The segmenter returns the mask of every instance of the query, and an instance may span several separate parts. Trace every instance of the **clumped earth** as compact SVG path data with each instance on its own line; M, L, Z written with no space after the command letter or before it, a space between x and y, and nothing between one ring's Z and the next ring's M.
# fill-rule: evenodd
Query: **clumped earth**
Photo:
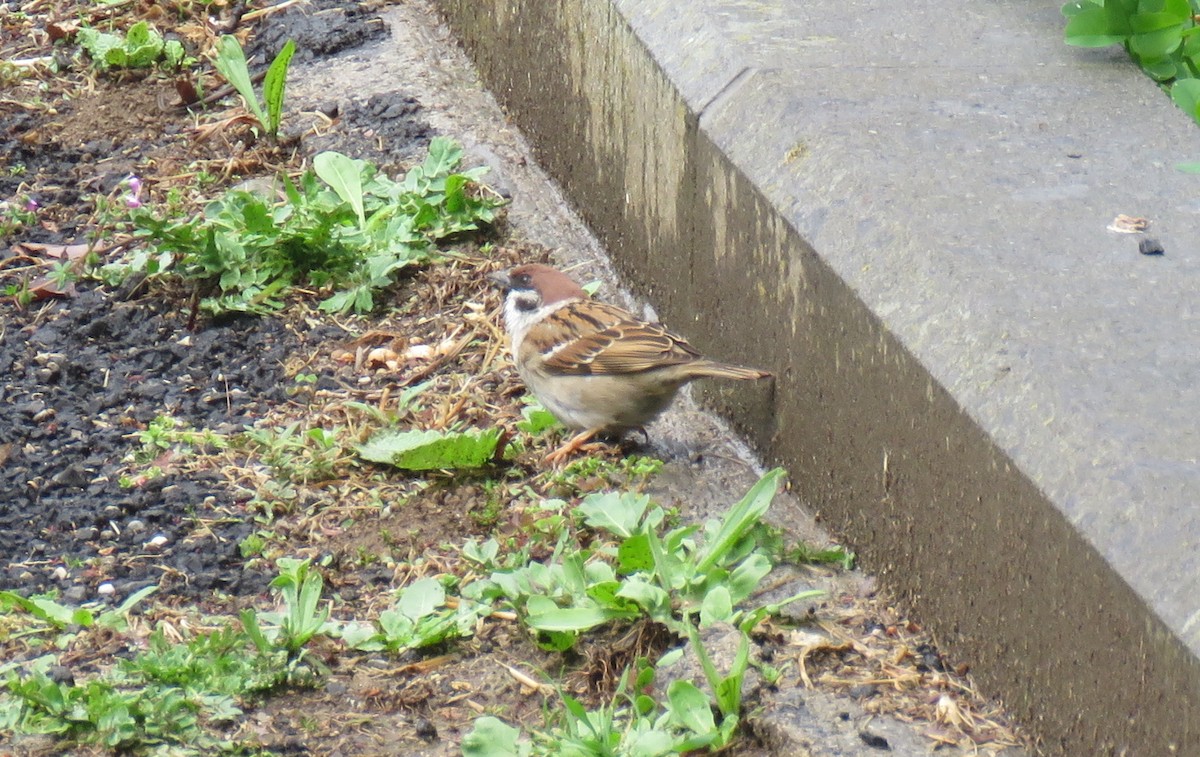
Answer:
M84 4L60 0L0 2L0 126L0 521L0 588L25 596L53 592L63 604L116 605L144 587L158 586L126 637L84 633L61 663L78 681L132 655L154 627L202 629L247 607L270 609L276 556L312 558L342 618L374 618L394 600L393 589L423 576L465 573L458 547L467 538L527 539L528 510L545 495L567 498L612 485L639 488L647 483L615 448L596 452L601 465L569 477L539 465L555 438L539 438L511 463L477 472L406 475L359 461L348 451L367 437L375 414L399 413L405 391L425 385L411 421L427 429L502 427L515 435L525 393L502 352L497 296L482 274L520 262L549 260L549 251L510 235L503 224L443 246L444 260L401 276L373 316L330 316L317 311L318 292L296 291L281 314L208 316L197 312L195 293L182 285L135 279L111 288L88 276L61 286L46 277L88 243L109 259L134 248L119 220L130 175L146 187L142 200L194 214L207 200L245 180L296 171L316 152L334 148L398 174L420 161L435 135L418 97L401 89L344 102L340 112L288 113L278 145L228 117L242 112L235 96L182 108L180 79L210 95L223 85L206 59L189 75L137 69L97 72L72 39L75 23L124 29L143 18L202 58L222 32L242 35L253 71L261 72L287 38L298 41L297 61L313 61L389 33L378 12L387 3L320 0L268 9L226 0ZM511 672L545 670L590 704L611 693L620 670L639 654L656 654L674 642L651 628L598 633L571 656L543 651L517 624L498 617L466 641L405 655L351 654L326 638L313 649L330 671L320 686L277 691L223 733L226 738L276 754L458 754L458 743L481 712L503 713L510 722L540 723L547 695ZM805 678L855 692L866 710L930 721L932 744L977 744L995 749L1020 741L941 659L927 634L879 601L839 595L822 617L826 635L795 640L776 628L761 639L763 655L799 665ZM166 419L174 431L207 431L220 441L154 446L153 433ZM33 660L40 652L0 625L0 662ZM64 747L52 739L8 742L0 730L0 754L58 754ZM325 451L303 441L309 429L336 429L344 443ZM939 691L954 693L952 716L941 716ZM105 753L102 748L70 744L74 754ZM738 753L762 749L747 738Z
M249 522L219 518L217 503L228 499L226 483L210 473L155 478L138 487L121 486L125 458L137 448L136 433L161 415L170 415L194 427L229 433L251 424L271 405L286 402L284 362L331 328L299 336L277 319L240 317L189 331L187 313L156 297L127 298L93 288L67 300L7 314L0 342L0 371L8 378L0 394L0 549L8 563L0 588L39 592L58 587L77 600L86 597L99 578L111 581L121 597L157 581L187 597L217 589L237 594L263 591L269 578L257 571L244 571L237 546L253 529ZM151 561L146 559L145 542L162 535L168 540ZM70 560L92 563L93 570L54 574ZM216 522L199 534L192 533L198 520Z

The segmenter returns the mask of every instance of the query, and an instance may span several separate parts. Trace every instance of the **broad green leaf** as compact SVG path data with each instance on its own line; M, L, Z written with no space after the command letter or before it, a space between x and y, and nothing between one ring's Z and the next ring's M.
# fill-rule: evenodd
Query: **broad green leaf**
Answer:
M313 157L313 167L316 174L336 192L341 199L352 207L357 215L360 227L366 224L364 210L362 180L364 161L352 159L338 152L326 151Z
M186 57L186 51L182 44L176 40L169 40L165 42L163 50L163 57L165 62L169 68L178 68L183 62Z
M1160 82L1170 80L1175 78L1179 72L1179 66L1169 57L1165 57L1153 60L1142 59L1141 64L1145 73L1152 78Z
M706 694L688 680L673 680L668 688L667 697L673 720L695 734L715 734L716 726L712 713L710 700Z
M653 728L648 730L637 732L626 739L622 746L622 754L631 757L661 757L681 753L677 743L677 739L670 733L664 730Z
M93 60L101 68L106 68L110 65L108 61L110 51L123 48L124 40L120 37L113 34L102 32L92 28L83 28L78 31L77 38L80 44Z
M623 540L617 550L617 564L621 573L630 574L642 571L651 573L654 569L654 557L649 544L649 535L645 533L637 533Z
M700 627L705 628L719 622L727 622L732 618L733 606L729 590L724 586L717 586L706 594L700 607Z
M558 424L557 419L539 404L533 404L523 408L522 413L523 420L516 424L517 429L531 436L536 436Z
M218 70L241 96L247 108L266 129L267 118L257 98L252 82L242 47L235 37L227 35L220 38L217 48L217 55L214 62Z
M650 505L650 497L627 492L608 492L588 495L576 510L584 517L585 523L592 528L603 530L624 539L635 533L644 513Z
M736 505L727 513L717 537L705 545L697 567L697 573L705 573L727 554L740 540L745 533L757 523L767 511L784 474L783 469L777 468L766 473Z
M461 746L463 757L527 757L532 752L529 744L520 740L520 731L495 717L485 716L475 721L474 728L462 739Z
M572 608L556 608L529 615L527 621L530 627L540 631L583 632L617 619L637 617L637 613L632 611L620 611L595 607L574 607Z
M163 38L143 20L131 26L127 33L124 47L127 57L127 64L131 67L150 67L157 61L163 51Z
M1103 7L1092 7L1081 11L1069 18L1064 34L1066 44L1083 47L1103 47L1121 42L1125 39L1125 35L1115 32L1111 26L1109 14Z
M1170 93L1172 99L1178 107L1194 118L1200 116L1200 85L1200 79L1186 79L1175 83L1171 88Z
M427 577L418 580L401 591L400 596L396 604L397 609L409 618L416 620L431 614L445 604L445 592L440 582L433 578Z
M670 595L663 589L640 578L634 577L624 581L616 596L631 600L642 607L651 618L663 622L670 616Z
M1178 49L1182 42L1181 29L1177 26L1133 35L1129 40L1129 50L1140 59L1152 60L1168 55Z
M424 470L477 468L489 462L494 458L501 434L500 429L490 429L459 432L430 431L382 431L357 448L359 456L369 461L390 464L406 470Z
M344 625L341 630L341 639L348 648L364 651L381 651L385 646L379 638L374 626L367 622L352 622Z
M1165 0L1162 4L1162 10L1136 13L1130 16L1130 26L1135 33L1143 33L1173 27L1180 27L1191 22L1193 12L1189 0Z
M725 586L728 590L734 604L741 602L754 593L762 579L769 573L772 567L769 559L761 553L756 552L748 556L731 571Z
M433 138L430 143L428 155L423 167L423 171L426 178L432 178L449 174L460 163L463 153L462 147L447 137L439 136Z
M286 77L290 62L295 52L296 48L294 41L289 38L272 62L263 80L263 98L266 106L267 120L264 126L272 137L276 135L280 126L285 92Z
M633 603L628 599L618 596L618 592L622 584L617 581L606 582L594 584L588 587L586 595L600 606L625 611L635 609Z

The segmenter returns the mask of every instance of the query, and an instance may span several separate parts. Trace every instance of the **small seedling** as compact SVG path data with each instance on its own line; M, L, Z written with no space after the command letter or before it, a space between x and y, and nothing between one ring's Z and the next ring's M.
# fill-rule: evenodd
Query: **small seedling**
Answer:
M441 643L450 639L470 637L473 633L478 618L491 612L489 606L461 600L457 604L457 609L444 609L447 604L445 590L435 578L423 578L401 590L394 605L380 614L377 624L350 624L342 628L342 638L349 647L365 651L387 650L394 653Z
M324 584L320 574L311 569L311 559L300 560L292 558L279 558L276 563L281 573L271 582L270 586L278 591L284 603L283 612L263 613L260 617L279 626L272 632L273 642L286 648L294 661L299 661L306 644L318 633L325 633L330 611L328 607L319 607Z
M219 41L215 64L218 70L238 92L246 106L269 138L275 141L281 123L287 72L296 48L294 41L288 40L273 60L263 80L263 92L261 100L255 91L243 49L234 36L222 36Z
M96 67L102 70L113 68L148 68L158 65L168 68L175 69L190 62L181 43L175 40L166 40L144 20L132 25L126 34L104 32L91 28L82 28L76 33L79 43L92 59Z

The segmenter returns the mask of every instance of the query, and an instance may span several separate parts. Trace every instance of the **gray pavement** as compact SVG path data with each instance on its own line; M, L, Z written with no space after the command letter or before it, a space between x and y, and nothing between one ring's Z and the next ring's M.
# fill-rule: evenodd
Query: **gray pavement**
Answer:
M968 4L921 0L899 6L822 0L759 2L640 0L440 0L485 77L632 284L707 353L776 371L775 393L709 395L771 460L787 464L804 496L974 669L984 686L1020 713L1051 754L1200 754L1200 429L1199 178L1174 169L1200 154L1200 131L1118 52L1066 48L1057 3L1011 2ZM1137 236L1107 229L1120 213L1147 218L1166 255L1140 256Z

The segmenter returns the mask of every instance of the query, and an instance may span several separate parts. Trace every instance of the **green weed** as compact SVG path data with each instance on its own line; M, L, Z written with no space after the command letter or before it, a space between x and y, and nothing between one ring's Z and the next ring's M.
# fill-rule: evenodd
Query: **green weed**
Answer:
M146 244L100 271L105 281L118 282L134 274L177 277L194 284L202 295L199 306L207 312L270 312L283 308L287 292L298 283L325 293L320 308L332 312L367 312L375 308L375 293L391 284L402 268L429 262L438 256L437 241L458 233L472 231L493 220L500 200L474 188L485 169L456 172L463 150L447 138L434 138L425 163L410 170L399 183L377 172L374 166L336 153L319 154L296 185L283 176L286 199L280 202L241 190L232 190L209 204L199 216L182 220L141 206L131 213L136 236Z
M222 36L218 42L215 63L218 70L238 92L246 106L269 138L275 141L281 123L287 72L296 48L294 41L288 40L274 58L263 80L263 90L261 99L255 92L243 49L234 36Z
M182 44L175 40L166 40L151 26L145 21L140 21L131 26L125 34L105 32L92 28L80 28L77 34L77 40L99 70L114 68L149 68L157 66L174 69L194 63L194 59L188 58Z

